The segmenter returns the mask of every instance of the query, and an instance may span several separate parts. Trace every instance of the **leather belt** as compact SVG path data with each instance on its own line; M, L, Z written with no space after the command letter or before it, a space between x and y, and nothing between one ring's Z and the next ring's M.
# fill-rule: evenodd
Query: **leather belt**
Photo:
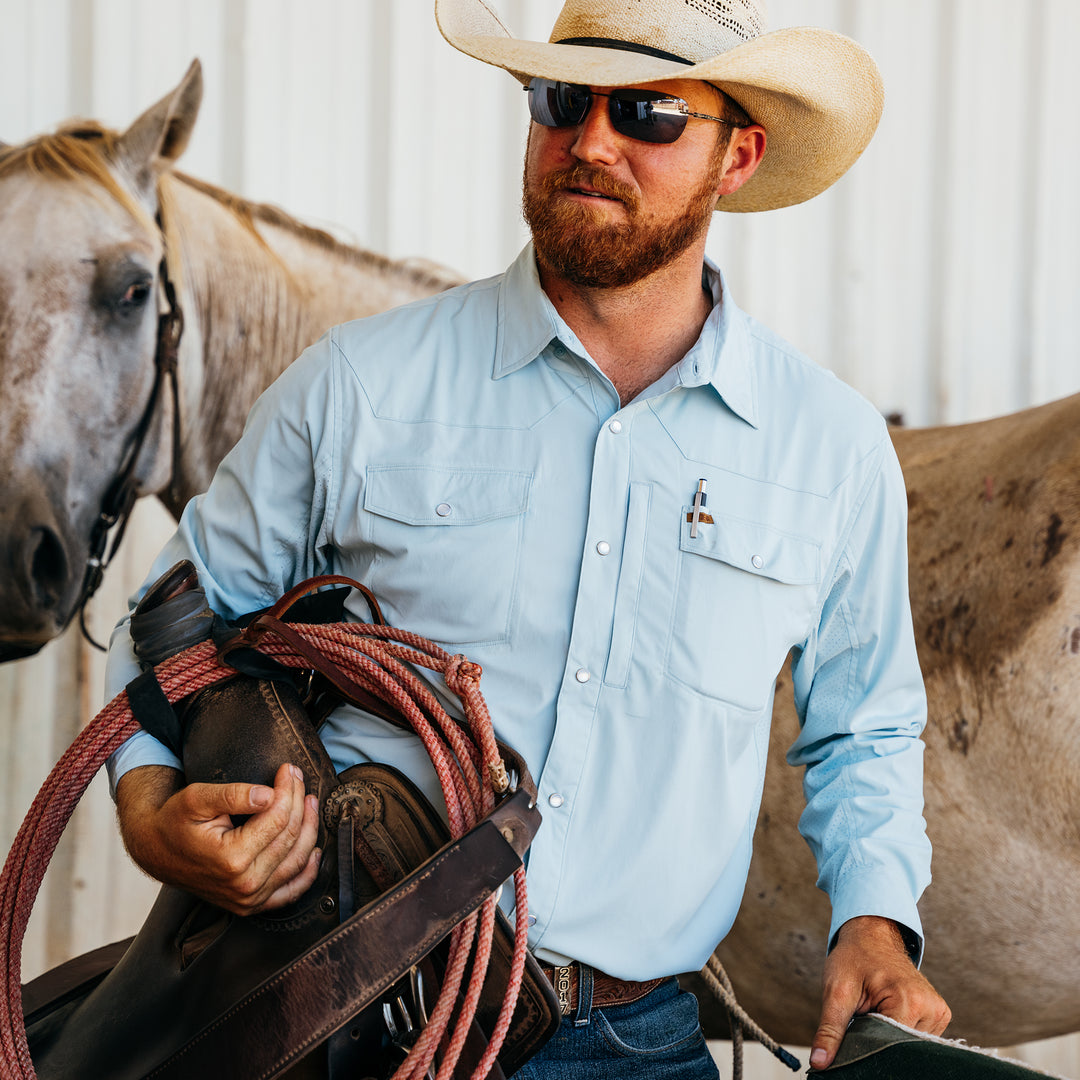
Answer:
M618 979L592 968L593 989L592 994L592 1005L599 1008L630 1004L641 999L665 981L664 977L638 982ZM575 963L570 965L554 967L542 964L542 970L555 990L561 1015L566 1016L574 1013L578 1006L581 970L581 965Z

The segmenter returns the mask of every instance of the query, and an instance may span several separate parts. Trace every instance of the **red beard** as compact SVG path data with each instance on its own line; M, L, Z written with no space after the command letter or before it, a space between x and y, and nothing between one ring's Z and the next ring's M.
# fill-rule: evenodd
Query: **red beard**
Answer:
M539 259L558 275L576 286L599 288L613 288L630 285L654 273L683 253L709 226L715 206L720 161L688 199L681 213L661 222L640 221L640 199L636 191L603 170L580 162L560 171L548 174L539 184L531 185L526 172L522 205ZM583 187L615 199L625 206L627 220L616 225L607 221L601 205L595 209L581 202L558 198L558 192Z

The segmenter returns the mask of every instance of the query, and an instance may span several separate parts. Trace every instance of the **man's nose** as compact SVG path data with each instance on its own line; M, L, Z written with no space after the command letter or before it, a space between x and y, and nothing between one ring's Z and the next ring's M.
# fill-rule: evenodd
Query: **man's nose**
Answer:
M588 112L577 130L577 134L571 148L571 153L580 160L608 163L613 163L619 156L618 140L621 138L611 125L608 97L596 95L593 98Z

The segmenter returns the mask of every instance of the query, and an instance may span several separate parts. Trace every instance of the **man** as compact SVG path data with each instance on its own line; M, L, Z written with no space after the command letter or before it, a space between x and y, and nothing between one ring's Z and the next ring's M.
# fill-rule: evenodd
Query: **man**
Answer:
M480 662L498 734L524 754L538 780L545 821L529 854L531 944L544 962L573 968L581 1004L522 1077L716 1077L693 1006L669 976L700 967L733 922L744 887L762 782L775 678L789 651L802 729L789 760L806 766L807 809L802 824L833 906L821 1021L810 1062L827 1066L853 1013L873 1009L939 1034L949 1010L914 966L922 950L916 901L929 878L929 850L921 814L921 741L925 707L907 606L904 487L883 422L863 400L738 310L704 248L712 209L763 210L811 198L841 175L867 144L881 111L881 84L872 60L849 40L813 28L768 33L754 0L568 0L548 44L514 40L481 0L437 0L440 30L458 49L508 70L527 86L532 117L522 200L534 241L505 274L329 333L264 395L206 495L193 501L149 579L182 557L193 559L212 606L228 618L268 604L301 578L333 570L367 582L392 623L415 629ZM175 758L141 734L112 762L122 828L132 856L152 873L242 913L285 904L306 889L316 874L315 808L296 773L283 765L274 787L184 785ZM397 765L438 798L419 743L373 718L343 708L323 731L338 767L371 758ZM125 631L114 636L110 682L117 689L136 672ZM228 814L255 814L236 830Z

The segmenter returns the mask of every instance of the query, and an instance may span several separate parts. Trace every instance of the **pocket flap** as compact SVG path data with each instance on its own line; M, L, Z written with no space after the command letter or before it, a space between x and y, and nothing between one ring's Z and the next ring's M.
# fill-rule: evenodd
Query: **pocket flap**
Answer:
M683 551L714 559L750 573L786 584L806 585L819 583L821 579L820 546L817 542L777 530L765 524L714 514L714 522L699 524L697 538L690 537L691 524L684 517L680 545Z
M444 468L428 466L367 466L364 507L367 511L411 525L469 525L519 515L526 509L531 476L525 473L501 470Z

